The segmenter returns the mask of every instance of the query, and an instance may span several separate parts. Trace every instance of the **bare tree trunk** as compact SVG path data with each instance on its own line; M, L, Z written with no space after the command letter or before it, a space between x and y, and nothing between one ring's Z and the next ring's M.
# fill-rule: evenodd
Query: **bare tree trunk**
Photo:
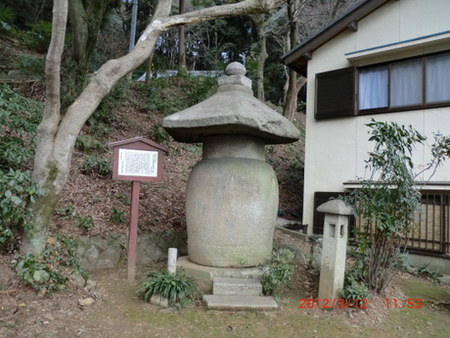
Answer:
M47 233L53 212L62 190L68 178L73 150L77 137L87 119L91 116L102 100L111 90L118 81L147 60L151 54L158 39L162 32L184 25L238 15L248 15L268 11L282 0L247 0L237 3L198 10L180 15L168 17L171 7L171 0L161 0L156 9L153 19L142 34L133 50L126 55L118 59L107 61L92 77L89 83L79 97L75 100L61 120L59 101L59 73L67 16L68 0L54 0L54 21L51 46L47 56L46 74L49 85L43 120L38 128L36 154L33 174L40 186L46 189L45 195L39 198L33 208L32 232L26 232L21 250L40 254L45 247Z
M58 198L59 193L65 181L61 183L61 177L57 181L58 171L53 154L54 146L53 140L58 130L58 126L60 119L60 71L61 59L64 48L64 40L67 23L68 9L68 4L67 0L55 0L53 9L52 32L52 38L46 58L46 66L45 70L46 82L46 90L44 114L42 120L37 129L36 146L36 150L33 175L39 185L45 189L45 195L37 199L36 203L31 205L33 216L33 232L24 231L23 236L22 251L41 252L45 247L48 229Z
M298 100L298 94L302 87L306 84L307 80L304 76L299 76L293 69L289 69L288 82L289 83L285 102L283 109L284 111L284 115L289 121L293 121L295 114L297 110Z
M268 56L266 45L266 37L264 29L265 19L265 14L258 14L251 17L256 26L258 37L258 41L260 49L258 56L257 71L257 98L262 101L265 102L264 85L264 69L265 61L267 60Z
M178 29L179 41L179 63L178 67L179 71L183 74L187 72L186 63L186 56L185 35L185 27L181 25ZM179 0L179 14L183 14L185 10L185 0Z
M298 94L300 90L306 82L306 78L299 76L296 72L291 69L288 70L286 85L287 89L285 93L285 100L283 109L284 115L288 120L293 121L297 108L298 98ZM287 49L290 49L299 43L298 24L297 16L300 9L305 3L305 1L297 3L297 0L287 0L287 8L289 25L289 29L287 41Z
M89 1L77 0L69 0L69 12L70 22L72 26L73 33L73 41L71 47L70 59L76 62L79 74L82 78L87 72L93 52L97 43L98 34L101 27L102 21L108 7L110 0L93 0Z

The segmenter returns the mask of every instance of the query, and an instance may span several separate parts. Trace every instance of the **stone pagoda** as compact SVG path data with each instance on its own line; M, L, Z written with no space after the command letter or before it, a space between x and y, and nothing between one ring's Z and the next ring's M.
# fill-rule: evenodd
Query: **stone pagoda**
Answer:
M203 143L203 160L196 164L189 177L186 194L186 215L188 238L188 260L191 265L197 266L199 270L232 271L228 276L236 275L235 271L255 267L271 255L278 205L278 185L276 175L273 169L265 160L265 145L288 143L298 140L300 136L299 130L288 120L254 97L251 88L251 80L245 77L246 69L242 64L235 62L228 65L225 71L226 75L218 79L218 92L208 99L194 106L164 118L163 127L176 141L188 143ZM217 273L216 275L227 276L227 273Z

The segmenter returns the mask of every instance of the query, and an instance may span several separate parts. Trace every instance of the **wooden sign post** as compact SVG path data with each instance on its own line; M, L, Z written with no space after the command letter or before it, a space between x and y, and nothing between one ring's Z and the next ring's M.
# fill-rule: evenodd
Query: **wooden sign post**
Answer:
M108 146L113 149L113 172L112 179L119 180L132 181L129 230L128 249L128 259L127 263L128 277L128 282L134 282L135 277L136 261L137 235L138 218L140 182L153 182L162 180L163 158L164 154L169 152L167 148L142 137L137 137L130 139L109 143Z

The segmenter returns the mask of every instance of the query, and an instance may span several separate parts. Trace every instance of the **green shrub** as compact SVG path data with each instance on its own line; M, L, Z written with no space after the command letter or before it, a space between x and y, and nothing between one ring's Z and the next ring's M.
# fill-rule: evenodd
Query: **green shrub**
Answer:
M141 282L141 287L138 291L139 296L145 301L149 301L153 295L159 295L164 298L168 299L169 303L173 305L177 304L183 307L187 305L192 301L198 298L200 294L192 278L186 276L183 270L178 270L172 274L166 269L163 269L159 271L149 273L145 281Z
M292 278L294 271L294 263L293 265L294 254L291 250L285 249L277 249L272 252L272 256L263 263L259 265L259 269L262 270L262 275L260 278L263 288L264 294L279 297Z
M77 245L74 240L60 234L52 243L49 243L41 255L34 255L30 253L17 257L18 261L14 267L18 275L24 284L30 285L37 290L46 289L48 295L50 295L57 291L65 288L67 282L72 274L80 272L80 263L77 254Z

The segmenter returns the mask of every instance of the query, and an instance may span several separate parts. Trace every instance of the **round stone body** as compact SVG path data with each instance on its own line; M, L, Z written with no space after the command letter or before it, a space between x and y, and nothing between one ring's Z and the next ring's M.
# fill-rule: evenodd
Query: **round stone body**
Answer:
M278 205L278 185L276 175L271 166L265 162L264 147L264 141L257 137L238 135L221 135L204 138L203 160L195 165L190 175L187 188L186 203L186 214L188 237L188 250L189 260L197 264L218 267L247 267L256 266L270 256L272 250L273 236Z

